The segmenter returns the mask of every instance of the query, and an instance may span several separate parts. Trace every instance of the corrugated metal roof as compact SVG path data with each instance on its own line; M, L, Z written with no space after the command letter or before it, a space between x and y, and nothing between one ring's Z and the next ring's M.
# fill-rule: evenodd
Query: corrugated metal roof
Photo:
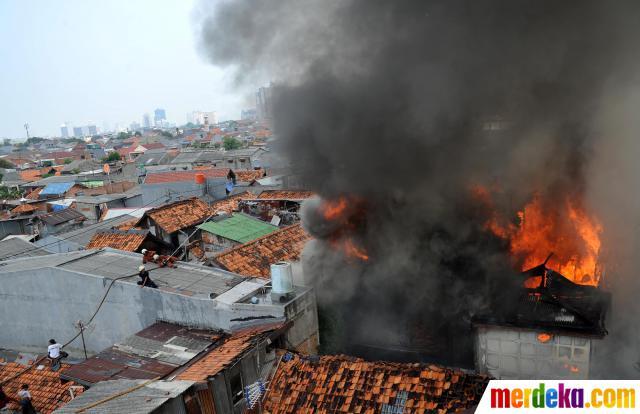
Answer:
M60 211L55 212L40 216L41 219L48 225L52 225L54 226L66 222L73 220L83 220L87 218L81 213L71 208L68 208Z
M0 241L0 260L28 257L43 256L49 254L46 250L39 248L34 244L19 238L11 238Z
M200 229L227 239L241 243L245 243L266 235L278 230L278 227L241 213L234 213L232 216L215 221L206 222L198 226Z
M178 397L195 383L191 381L155 381L137 389L84 411L87 414L109 414L113 413L148 414L153 412L169 400ZM71 414L82 408L145 383L145 380L128 380L123 379L117 380L100 382L62 408L53 412L57 414Z
M68 380L73 380L85 385L90 386L101 381L116 379L149 379L167 375L178 367L187 363L199 353L222 338L222 334L217 331L193 329L178 325L164 322L158 322L116 344L79 364L74 365L65 372L62 378Z
M62 182L60 183L51 183L46 185L46 186L40 193L41 196L46 195L58 195L66 193L74 184L74 182Z

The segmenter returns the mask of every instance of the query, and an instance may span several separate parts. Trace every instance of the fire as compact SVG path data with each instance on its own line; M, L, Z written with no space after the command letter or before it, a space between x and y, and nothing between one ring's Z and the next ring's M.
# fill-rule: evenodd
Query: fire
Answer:
M324 200L320 208L320 212L322 216L327 222L331 222L336 228L332 233L329 239L330 244L334 249L343 253L347 259L356 259L361 261L365 261L369 260L369 256L366 250L355 242L352 236L361 227L364 216L364 202L360 198L353 196L343 196L333 200Z
M494 211L485 224L486 228L499 237L508 240L511 254L521 263L521 270L527 270L544 262L549 258L547 266L578 284L597 286L599 284L598 257L600 252L602 227L596 218L588 214L579 200L574 200L569 197L545 204L540 196L536 195L517 215L518 224L508 223ZM476 196L488 206L491 206L487 190L475 190ZM525 287L537 287L540 283L539 278L530 278L525 283Z
M538 341L542 343L546 343L550 341L553 337L551 334L547 333L539 333L537 336Z
M568 364L564 364L564 368L569 370L570 372L575 373L579 373L580 371L579 367L572 365Z
M336 200L325 200L322 207L322 213L325 220L331 221L335 220L339 218L344 214L347 209L348 205L348 201L345 197L341 197Z

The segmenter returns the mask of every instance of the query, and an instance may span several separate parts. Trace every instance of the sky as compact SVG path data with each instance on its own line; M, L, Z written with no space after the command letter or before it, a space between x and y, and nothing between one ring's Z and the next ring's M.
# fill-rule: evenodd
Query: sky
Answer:
M165 108L169 122L186 123L186 113L194 110L217 111L219 120L239 118L241 109L254 106L251 87L245 85L242 90L234 84L231 73L209 63L198 51L195 0L110 0L106 1L72 0L0 0L0 95L2 99L0 110L0 136L21 140L26 138L24 123L29 122L31 136L59 136L60 125L68 121L71 125L82 126L93 120L100 130L106 127L127 126L134 121L141 123L143 112L153 114L154 108Z

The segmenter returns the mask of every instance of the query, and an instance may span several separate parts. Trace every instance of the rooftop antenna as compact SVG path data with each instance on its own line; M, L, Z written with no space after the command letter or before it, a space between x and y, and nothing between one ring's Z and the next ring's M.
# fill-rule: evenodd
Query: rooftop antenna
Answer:
M24 125L25 131L26 129L27 140L30 139L29 129L29 125L26 121Z

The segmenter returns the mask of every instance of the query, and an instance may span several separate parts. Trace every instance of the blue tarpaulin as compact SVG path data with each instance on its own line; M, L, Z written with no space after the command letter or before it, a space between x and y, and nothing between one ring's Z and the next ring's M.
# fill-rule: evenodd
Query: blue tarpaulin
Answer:
M46 185L39 195L43 196L44 195L60 195L65 193L75 184L72 182L64 182L60 183L51 183Z

